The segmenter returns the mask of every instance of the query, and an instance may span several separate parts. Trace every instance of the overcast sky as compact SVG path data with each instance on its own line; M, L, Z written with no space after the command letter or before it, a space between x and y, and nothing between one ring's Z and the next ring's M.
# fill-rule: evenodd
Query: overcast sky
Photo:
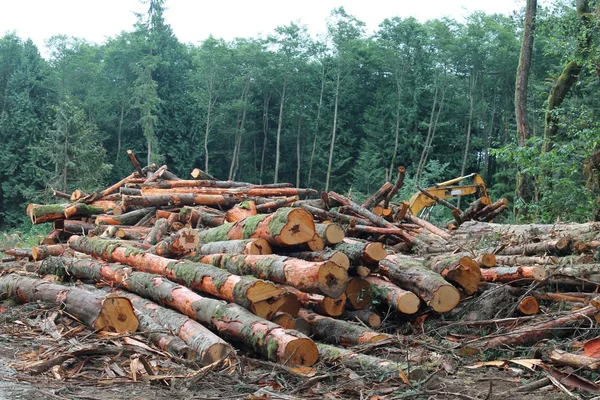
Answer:
M369 30L374 30L385 18L413 16L422 21L447 16L459 19L472 11L481 10L487 13L501 13L508 14L524 5L525 0L333 0L211 0L167 0L165 17L179 39L184 42L197 43L210 35L228 40L238 37L255 37L260 34L269 34L276 26L298 21L307 25L310 32L314 34L324 31L326 18L334 7L344 6L347 12L365 22ZM125 30L130 30L136 19L133 12L143 12L146 7L137 0L0 0L2 6L0 16L0 33L15 31L22 38L31 38L45 54L43 47L45 40L57 34L80 37L98 43Z

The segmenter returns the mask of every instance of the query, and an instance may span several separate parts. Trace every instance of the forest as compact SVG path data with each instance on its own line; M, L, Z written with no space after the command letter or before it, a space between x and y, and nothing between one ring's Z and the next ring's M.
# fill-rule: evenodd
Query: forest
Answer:
M475 12L460 20L444 18L425 21L389 16L370 34L358 16L349 15L342 7L332 10L326 36L312 37L305 26L293 21L263 37L239 38L229 42L212 36L195 45L180 42L163 15L168 3L164 0L150 0L133 28L98 44L74 37L56 36L48 39L49 56L44 58L32 41L7 31L0 41L0 226L7 228L26 225L25 204L45 201L54 189L70 192L78 188L88 192L115 182L132 170L125 150L132 149L144 163L168 164L171 171L184 177L195 166L219 178L259 183L292 182L295 186L337 191L361 200L379 188L402 164L409 171L401 196L408 197L415 188L473 172L482 174L494 198L507 197L511 204L508 221L541 222L594 220L598 213L597 151L600 139L599 64L598 36L599 6L597 0L557 1L540 5L531 0L512 16Z

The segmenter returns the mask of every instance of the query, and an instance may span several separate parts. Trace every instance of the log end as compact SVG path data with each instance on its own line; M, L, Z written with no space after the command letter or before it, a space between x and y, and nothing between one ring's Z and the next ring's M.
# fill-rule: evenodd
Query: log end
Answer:
M94 328L98 330L106 330L113 331L118 333L133 332L137 330L139 323L138 319L134 312L133 307L129 299L122 297L115 296L105 298L102 304L102 308L98 316L94 322Z
M343 228L337 224L333 223L327 225L324 231L323 237L328 244L334 244L341 243L345 237L345 232Z
M387 255L385 248L383 244L379 242L371 242L366 245L363 255L366 261L373 263L377 263L385 258Z
M495 266L496 264L496 258L495 254L487 253L480 256L480 266L486 267L490 268Z
M457 306L460 300L460 294L458 290L453 286L449 284L441 285L433 294L432 298L427 304L435 311L441 313L449 312Z
M309 242L315 234L315 227L312 215L307 211L303 209L292 209L287 216L287 222L281 230L279 234L279 241L288 245L294 245Z
M251 242L247 254L254 255L268 255L272 254L272 249L270 245L267 240L260 238L262 239L256 239Z
M518 306L518 309L521 314L526 315L534 315L538 313L539 311L539 304L537 300L537 299L532 296L527 296L521 300Z
M347 300L346 294L342 294L339 298L332 298L325 296L323 300L320 304L320 308L321 308L324 314L334 317L340 316L344 311Z
M284 312L278 312L269 320L272 322L280 326L285 329L296 329L296 322L294 318L289 314Z
M311 251L316 252L321 251L325 249L326 245L325 241L319 235L315 233L315 234L312 239L307 242L307 246Z
M285 363L286 365L311 366L315 364L318 359L319 355L318 349L315 343L310 338L298 338L291 341L286 345L283 353L279 360L279 362Z
M335 298L340 297L345 291L348 281L348 272L342 267L331 261L325 261L319 269L318 276L318 282L320 290L324 295Z
M360 310L364 309L372 304L372 299L371 284L366 280L362 278L358 277L353 277L349 279L345 292L347 299L347 303L349 307L353 309Z
M301 309L302 305L298 298L294 293L286 292L283 297L285 298L283 305L279 309L279 311L287 313L291 315L295 318L297 317L300 309Z
M350 268L350 261L348 257L345 253L339 251L335 251L328 260L333 262L347 270Z
M398 310L404 314L410 315L417 313L420 307L420 300L418 296L411 292L406 292L401 295L397 300L397 306Z

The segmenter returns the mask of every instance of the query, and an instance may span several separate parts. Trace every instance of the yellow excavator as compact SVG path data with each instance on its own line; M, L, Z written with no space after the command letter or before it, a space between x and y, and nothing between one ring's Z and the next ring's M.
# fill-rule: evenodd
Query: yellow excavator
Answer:
M487 188L483 179L478 173L473 173L468 175L456 178L440 183L428 188L424 189L424 191L436 197L444 200L457 197L469 195L476 195L478 198L485 197L491 202ZM436 200L429 197L420 191L413 195L409 201L409 212L415 216L419 216L425 208L431 207L437 204ZM472 177L472 184L457 185L461 182Z

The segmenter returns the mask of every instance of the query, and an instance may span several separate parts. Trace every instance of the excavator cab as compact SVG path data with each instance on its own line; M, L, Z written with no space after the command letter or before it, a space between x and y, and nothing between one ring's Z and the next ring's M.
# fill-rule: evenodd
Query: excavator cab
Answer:
M487 188L483 179L478 173L473 173L468 175L452 179L435 185L424 190L437 197L445 200L451 198L469 195L476 195L478 198L485 197L491 201ZM432 199L421 192L416 192L409 201L409 211L412 215L419 216L425 209L436 205L436 200ZM472 184L458 185L461 181L472 178Z

